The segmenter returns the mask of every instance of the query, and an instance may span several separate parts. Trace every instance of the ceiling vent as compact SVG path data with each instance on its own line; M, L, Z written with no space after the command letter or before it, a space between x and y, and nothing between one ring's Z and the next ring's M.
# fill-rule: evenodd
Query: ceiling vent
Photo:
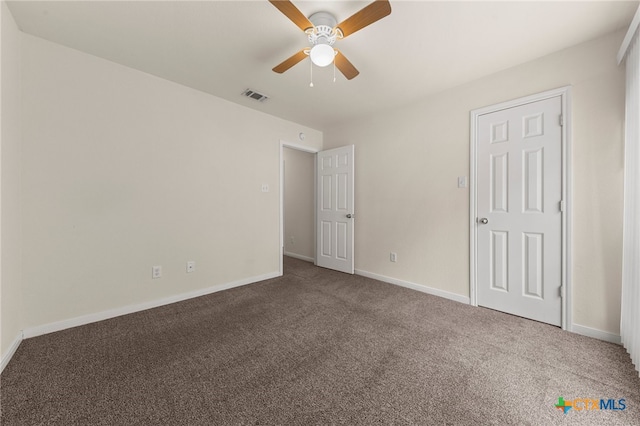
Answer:
M250 89L247 89L241 94L252 99L262 102L268 99L268 96L257 92Z

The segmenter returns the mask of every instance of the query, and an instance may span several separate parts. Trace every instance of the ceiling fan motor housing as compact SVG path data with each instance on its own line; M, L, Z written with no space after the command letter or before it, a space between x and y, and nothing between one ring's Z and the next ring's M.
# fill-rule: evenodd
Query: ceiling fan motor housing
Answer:
M327 12L318 12L311 15L309 19L314 26L314 28L307 31L309 42L314 46L318 44L324 44L333 45L337 38L337 33L333 31L337 22L336 18L331 14Z

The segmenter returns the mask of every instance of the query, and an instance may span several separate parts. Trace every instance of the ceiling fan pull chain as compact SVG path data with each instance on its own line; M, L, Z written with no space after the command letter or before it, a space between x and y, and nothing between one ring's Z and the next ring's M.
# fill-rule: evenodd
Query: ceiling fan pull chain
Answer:
M335 84L336 80L336 68L335 59L333 62L333 81Z
M313 82L313 65L312 61L309 61L310 65L310 83L309 87L313 88L314 87Z

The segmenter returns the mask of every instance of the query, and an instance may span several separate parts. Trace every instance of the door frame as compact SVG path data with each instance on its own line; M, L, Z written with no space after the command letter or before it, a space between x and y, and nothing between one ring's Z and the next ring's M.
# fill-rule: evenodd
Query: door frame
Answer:
M316 168L317 168L315 158L317 153L321 151L321 149L280 140L279 157L280 182L279 183L279 203L280 207L279 218L280 235L279 262L279 275L283 276L283 270L284 242L285 240L284 231L284 147L312 154L314 155L314 177L313 188L314 194L313 198L314 206L314 216L313 220L314 226L313 233L314 261L314 265L317 264L316 241L316 220L317 222L316 213L316 181L317 177Z
M561 325L563 330L572 331L572 269L572 188L571 121L571 86L565 86L559 88L520 98L472 110L470 114L470 176L469 181L470 213L469 218L470 252L470 304L477 307L477 223L477 142L478 118L482 115L560 96L561 100L563 123L561 133L562 141L561 158L562 172L562 199L564 203L561 220L562 224L561 239L562 243L561 252L561 297Z

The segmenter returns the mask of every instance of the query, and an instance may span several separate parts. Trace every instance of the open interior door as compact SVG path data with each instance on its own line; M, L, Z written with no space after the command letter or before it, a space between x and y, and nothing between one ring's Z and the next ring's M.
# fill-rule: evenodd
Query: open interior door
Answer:
M351 145L324 151L317 153L316 181L317 189L316 218L317 224L316 253L317 265L323 267L347 273L354 274L354 247L353 243L354 237L354 145Z

